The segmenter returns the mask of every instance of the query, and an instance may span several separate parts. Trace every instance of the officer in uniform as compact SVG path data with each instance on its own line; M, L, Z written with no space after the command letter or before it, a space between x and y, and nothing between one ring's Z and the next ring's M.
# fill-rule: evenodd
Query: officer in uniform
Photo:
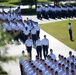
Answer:
M65 16L67 19L68 15L68 8L69 7L65 6Z
M45 6L46 5L42 4L42 13L41 11L42 15L42 18L45 18Z
M43 55L46 60L46 57L48 54L49 42L49 41L46 37L46 35L44 35L44 39L42 39L43 51Z
M66 16L66 10L64 9L66 9L64 5L62 8L62 14L64 19Z
M55 6L52 6L52 18L55 19L56 17L56 10Z
M33 43L34 46L36 42L36 30L34 26L31 31L31 32Z
M41 12L42 8L41 10L41 6L37 6L36 13L37 13L37 17L38 19L42 19Z
M17 24L17 22L13 22L11 21L12 30L14 35L15 35L14 40L17 40L15 41L19 42L19 38L20 38L19 34L20 34L19 32L19 28Z
M40 39L40 37L38 37L38 40L36 42L36 46L37 56L40 58L42 58L42 43Z
M12 12L11 15L11 19L14 20L15 19L14 12Z
M61 17L64 18L64 12L65 14L64 10L64 6L62 4L61 8L62 12L61 10Z
M21 15L21 10L19 5L17 9L16 8L16 13L20 15Z
M20 40L24 43L25 41L24 40L24 36L23 31L25 27L23 22L19 21L17 21L17 25L19 28L20 33L19 36Z
M49 11L48 6L45 6L45 18L48 19L48 17Z
M24 37L24 41L26 41L29 35L29 31L30 32L26 26L23 31L24 36L22 37Z
M56 10L57 14L57 18L61 18L61 9L58 5L57 7L57 12Z
M35 25L36 33L36 40L40 35L40 25L39 27L38 22L35 22L36 27Z
M11 21L12 19L11 15L12 14L8 13L8 21Z
M12 26L11 26L9 21L8 21L6 26L6 30L8 34L9 32L11 35L12 31Z
M49 18L52 18L52 10L50 9L52 9L51 5L48 4L48 12Z
M68 23L68 27L70 38L71 41L73 41L72 32L72 28L71 23Z
M73 17L75 17L76 9L75 5L74 7L73 5Z
M32 39L31 32L31 28L29 20L26 22L26 25L29 31L30 31L29 35Z
M30 58L29 60L33 59L32 58L32 48L33 42L31 38L30 39L30 35L26 41L25 40L25 45Z
M73 8L72 4L70 8L71 14L71 18L73 18Z
M71 6L68 6L68 16L70 19L72 14L72 10Z

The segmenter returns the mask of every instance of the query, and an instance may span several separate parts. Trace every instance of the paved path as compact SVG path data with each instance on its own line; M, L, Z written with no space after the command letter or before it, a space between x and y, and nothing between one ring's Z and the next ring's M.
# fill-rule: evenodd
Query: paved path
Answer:
M52 48L58 59L58 54L61 54L67 57L68 56L68 52L71 51L72 51L75 56L76 54L76 52L74 51L70 48L65 45L52 36L48 34L42 30L41 31L40 35L41 39L42 39L44 35L45 34L49 40L50 43L48 44L50 44L49 49ZM4 70L5 68L10 74L8 75L20 75L20 71L19 67L18 60L15 62L11 62L7 64L2 65L4 66ZM8 49L9 47L8 52L10 57L11 55L14 56L19 56L20 55L22 50L25 50L25 45L21 44L22 45L17 45L17 46L13 44L14 45L8 45ZM43 19L42 21L37 19L36 16L22 16L24 20L25 19L27 18L27 17L35 21L39 22L39 24L51 22L62 21L60 19L56 20L51 19L49 20ZM34 48L32 51L33 56L31 57L34 59L35 59L36 51ZM64 19L63 18L63 20L64 20Z

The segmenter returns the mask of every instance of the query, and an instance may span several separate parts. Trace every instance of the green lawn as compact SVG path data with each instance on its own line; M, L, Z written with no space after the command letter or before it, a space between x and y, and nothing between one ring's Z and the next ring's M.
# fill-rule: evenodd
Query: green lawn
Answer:
M20 0L6 0L8 1L0 2L0 7L1 5L8 6L12 6L20 4ZM38 3L48 2L50 0L38 0Z
M38 0L38 2L43 3L44 2L48 2L52 0Z
M0 2L0 5L9 6L13 6L19 4L19 0L6 0L8 1Z
M45 31L51 35L59 40L68 46L76 51L76 20L70 20L71 24L72 22L73 35L74 42L71 42L69 38L68 27L68 22L70 21L66 20L68 21L63 21L55 22L51 23L43 24L40 25L41 29Z

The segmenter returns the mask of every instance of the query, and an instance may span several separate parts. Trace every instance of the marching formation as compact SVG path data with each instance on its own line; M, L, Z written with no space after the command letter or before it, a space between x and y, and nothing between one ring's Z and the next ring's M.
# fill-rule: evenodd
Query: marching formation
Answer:
M25 46L28 53L30 57L30 60L32 60L32 48L34 47L36 50L37 54L39 58L42 58L42 53L43 55L46 60L46 57L48 53L49 44L49 40L47 38L45 34L42 40L40 40L40 25L39 27L38 22L34 22L34 21L29 19L28 17L27 20L25 20L23 21L21 16L20 13L10 12L8 10L7 14L7 18L5 15L6 15L6 12L4 10L2 11L0 16L1 16L1 15L5 17L1 17L0 18L1 21L3 21L3 27L5 28L6 34L9 34L15 36L13 37L14 41L20 42L20 39L22 41ZM43 49L43 54L42 52ZM2 13L3 11L3 15Z
M0 12L0 20L3 21L3 26L8 34L13 35L15 35L13 39L15 39L13 40L19 42L20 39L26 47L26 49L29 54L29 60L28 62L25 58L25 51L22 51L22 55L19 62L21 71L21 75L76 75L76 56L72 54L72 53L70 50L68 58L64 56L59 54L59 58L57 61L56 56L55 54L54 54L52 49L50 49L50 54L48 54L49 42L49 40L46 35L44 35L42 40L40 40L40 25L39 27L38 22L34 22L33 20L28 19L23 21L20 13L19 6L16 12L10 10L7 12L5 12L2 8L2 12ZM70 17L76 17L76 13L74 13L74 12L74 8L76 12L76 8L74 5L73 7L69 7L70 9L69 9L66 7L62 8L64 7L59 7L55 6L57 7L46 6L43 5L42 7L38 7L37 10L37 16L39 19L43 19L41 18L43 17L48 19L49 17L52 18ZM32 47L34 47L35 48L37 53L36 58L36 60L32 60ZM42 59L42 51L43 53L44 59ZM48 7L50 8L49 11L48 9L47 11ZM73 10L71 9L72 8L73 8ZM42 8L43 6L43 10ZM66 8L67 10L65 10ZM68 12L66 11L68 10ZM69 16L68 14L69 12Z
M76 75L76 56L71 53L73 52L69 51L69 55L70 56L66 57L60 54L58 56L58 60L56 59L56 55L54 54L52 49L50 49L50 54L48 54L45 60L40 58L37 56L36 55L36 60L32 60L26 61L25 57L24 60L20 61L20 63L21 75Z
M57 6L52 6L48 4L46 5L47 4L44 4L37 6L37 11L36 9L37 17L38 19L47 18L45 19L54 18L52 19L61 18L71 18L76 17L76 12L75 14L76 10L76 6L74 5L75 6L69 5L62 6L64 5L59 6L55 5Z

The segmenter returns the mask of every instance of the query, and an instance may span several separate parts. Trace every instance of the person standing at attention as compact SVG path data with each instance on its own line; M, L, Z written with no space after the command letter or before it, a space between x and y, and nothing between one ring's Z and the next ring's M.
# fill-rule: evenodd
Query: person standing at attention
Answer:
M33 42L31 38L30 39L30 35L26 41L25 40L25 45L28 53L30 57L29 61L30 60L32 59L32 48Z
M72 35L72 28L71 23L68 23L68 27L70 38L71 41L74 41Z
M43 49L43 55L46 60L46 57L48 54L49 42L49 41L46 37L46 35L44 35L44 39L42 39L42 43Z

